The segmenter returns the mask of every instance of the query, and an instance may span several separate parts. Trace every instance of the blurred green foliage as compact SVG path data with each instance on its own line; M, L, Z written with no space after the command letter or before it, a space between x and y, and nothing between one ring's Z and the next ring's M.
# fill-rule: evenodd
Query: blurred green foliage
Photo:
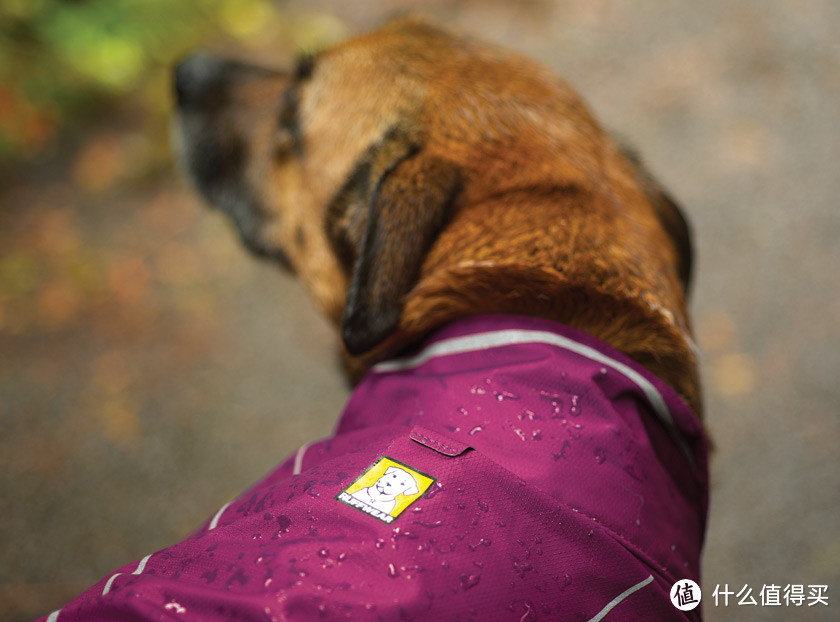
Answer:
M227 39L252 45L274 41L284 48L311 47L340 35L340 26L324 16L309 16L292 20L276 11L268 0L1 0L0 5L0 163L13 159L34 157L54 139L59 130L87 112L96 112L97 105L111 97L138 92L152 112L166 106L163 100L169 95L161 86L168 81L168 70L178 57L197 45Z

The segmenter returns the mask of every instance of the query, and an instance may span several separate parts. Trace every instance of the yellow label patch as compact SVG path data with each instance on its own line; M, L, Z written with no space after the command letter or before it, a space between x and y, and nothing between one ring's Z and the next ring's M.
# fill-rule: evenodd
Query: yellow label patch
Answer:
M436 479L393 459L383 455L349 486L338 494L335 499L386 523L390 523L426 492Z

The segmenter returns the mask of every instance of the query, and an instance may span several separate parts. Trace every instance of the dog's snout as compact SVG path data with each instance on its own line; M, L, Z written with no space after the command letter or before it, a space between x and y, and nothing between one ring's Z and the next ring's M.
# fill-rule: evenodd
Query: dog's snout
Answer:
M199 52L189 56L179 63L175 69L174 76L174 88L178 103L181 107L198 106L207 101L214 94L218 95L224 86L225 77L232 62L203 52Z

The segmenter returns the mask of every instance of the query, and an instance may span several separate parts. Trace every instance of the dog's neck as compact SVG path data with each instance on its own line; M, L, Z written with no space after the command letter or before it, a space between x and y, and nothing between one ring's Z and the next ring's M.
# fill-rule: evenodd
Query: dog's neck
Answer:
M435 329L467 316L490 313L520 314L546 318L572 326L602 340L636 360L673 387L699 416L702 410L694 349L682 291L674 272L667 273L673 262L667 255L667 239L653 240L653 245L639 245L632 257L604 251L610 240L598 236L622 235L622 246L627 244L626 232L610 224L604 227L591 210L577 218L571 206L558 221L556 201L542 212L530 205L526 222L508 199L496 209L486 201L477 209L461 211L439 237L426 262L419 282L407 297L399 328L375 353L376 358L392 355Z

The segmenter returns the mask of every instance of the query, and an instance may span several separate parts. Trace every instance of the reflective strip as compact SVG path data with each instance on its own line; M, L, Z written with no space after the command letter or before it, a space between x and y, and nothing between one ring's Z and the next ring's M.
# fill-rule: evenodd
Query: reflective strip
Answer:
M300 447L296 453L293 468L293 475L297 475L301 473L303 457L310 444L308 443ZM217 527L221 517L233 502L228 502L218 510L211 520L208 526L208 531L216 528Z
M131 574L138 575L142 573L148 561L152 555L151 554L146 556L140 561L136 570Z
M231 504L233 502L229 502L224 505L221 508L213 517L208 527L208 531L216 528L220 519L222 515L227 509Z
M113 575L112 575L106 584L103 590L102 595L104 596L108 594L115 579L123 573L117 573Z
M130 574L136 575L140 575L145 568L146 564L152 555L150 554L141 559L136 569ZM107 595L110 591L113 584L116 578L125 573L116 573L110 577L103 590L102 594L103 596Z
M302 462L305 454L310 445L311 444L307 443L300 447L296 454L293 467L293 475L299 475L302 471Z
M591 622L598 622L604 618L613 608L625 599L637 591L645 587L653 581L653 576L650 574L648 578L629 588L620 594L611 601L597 614L588 621Z
M57 622L61 610L59 609L60 610L53 611L47 618L46 622Z
M518 329L509 329L448 339L433 344L411 357L382 362L373 367L373 371L380 373L393 372L416 368L435 357L472 352L510 345L538 343L559 347L573 352L621 373L640 388L648 400L655 414L666 427L675 442L694 467L693 457L685 441L677 430L671 413L659 390L643 376L627 365L614 359L591 347L568 338L551 332Z

